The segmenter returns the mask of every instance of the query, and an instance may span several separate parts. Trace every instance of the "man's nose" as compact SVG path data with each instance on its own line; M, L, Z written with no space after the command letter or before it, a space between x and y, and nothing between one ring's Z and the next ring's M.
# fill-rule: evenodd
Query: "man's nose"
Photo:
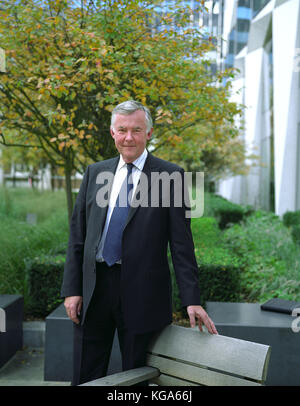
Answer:
M133 138L133 132L130 130L129 129L126 133L126 135L125 139L128 140L132 140Z

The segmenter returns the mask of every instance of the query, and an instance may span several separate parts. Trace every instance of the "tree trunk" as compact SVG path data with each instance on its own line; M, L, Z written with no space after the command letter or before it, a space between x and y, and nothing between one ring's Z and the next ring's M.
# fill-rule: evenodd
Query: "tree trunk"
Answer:
M66 162L65 169L65 188L67 200L67 204L68 214L69 225L70 225L73 209L73 198L72 193L71 174L72 172L71 165L68 164L68 162Z

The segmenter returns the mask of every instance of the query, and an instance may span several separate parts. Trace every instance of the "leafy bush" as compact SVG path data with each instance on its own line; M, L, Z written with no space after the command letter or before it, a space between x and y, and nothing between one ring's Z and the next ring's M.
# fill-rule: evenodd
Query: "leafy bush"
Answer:
M283 216L283 221L284 225L291 228L291 234L296 244L300 245L300 211L297 211L293 212L286 212Z
M257 301L262 302L273 297L278 297L289 300L300 300L300 254L299 249L294 242L289 229L285 227L279 217L271 213L261 211L257 211L247 219L243 225L235 225L231 228L225 231L224 236L226 244L233 254L239 257L243 264L244 271L241 274L242 299L247 302Z
M0 294L20 294L24 296L24 302L25 310L28 314L29 298L25 273L25 261L31 258L39 257L41 255L56 255L59 253L65 255L67 244L69 229L64 194L60 192L48 192L33 191L29 189L10 189L0 188L0 193L2 200L0 200L0 243L1 247L0 254ZM37 224L33 225L29 224L25 221L27 213L33 213L37 214Z
M240 288L240 270L233 265L205 265L203 264L199 266L199 283L201 295L201 303L204 308L206 301L233 302L239 301L240 295L239 296Z
M43 254L25 261L26 289L26 304L25 313L38 317L45 317L59 305L63 301L60 297L60 290L62 281L63 271L65 260L65 256L51 256Z
M195 253L198 264L217 265L233 265L239 267L240 265L238 258L231 253L225 245L223 241L223 234L218 227L216 218L204 217L202 218L192 218L191 226L195 247Z
M300 223L299 225L295 225L292 227L291 234L296 244L300 245Z
M213 217L217 219L219 228L223 230L230 225L235 223L239 223L252 213L253 213L254 209L250 206L243 206L235 204L220 196L207 193L205 195L205 201L204 216L209 217Z
M192 218L192 230L195 247L195 253L199 271L199 285L201 293L201 305L204 306L206 301L238 301L240 297L240 278L241 264L237 257L233 255L225 246L222 239L222 234L217 225L216 219L212 218ZM170 259L170 266L172 279L173 301L173 305L174 311L181 311L181 304L175 278L174 270Z
M41 253L49 253L54 250L67 244L68 232L68 227L66 213L63 211L49 217L48 220L39 225L32 225L10 218L0 216L0 243L1 247L0 254L0 294L17 294L15 293L24 294L24 259L33 257Z
M297 211L293 212L289 211L284 214L282 219L285 226L290 227L288 226L300 225L300 211Z

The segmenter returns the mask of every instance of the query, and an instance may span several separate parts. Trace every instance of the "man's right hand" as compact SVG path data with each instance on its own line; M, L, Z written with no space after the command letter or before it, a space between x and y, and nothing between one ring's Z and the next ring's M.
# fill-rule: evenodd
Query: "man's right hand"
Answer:
M78 315L79 317L82 308L82 304L83 300L82 296L70 296L65 298L64 304L68 316L74 323L79 324L79 320Z

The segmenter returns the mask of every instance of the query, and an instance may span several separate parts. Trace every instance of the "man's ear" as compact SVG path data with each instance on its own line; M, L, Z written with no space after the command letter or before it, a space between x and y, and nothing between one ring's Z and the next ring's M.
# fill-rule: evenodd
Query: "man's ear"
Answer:
M114 139L115 135L114 131L112 127L110 127L110 132L113 139Z
M151 137L153 132L153 128L151 128L151 129L147 134L147 140L150 140Z

